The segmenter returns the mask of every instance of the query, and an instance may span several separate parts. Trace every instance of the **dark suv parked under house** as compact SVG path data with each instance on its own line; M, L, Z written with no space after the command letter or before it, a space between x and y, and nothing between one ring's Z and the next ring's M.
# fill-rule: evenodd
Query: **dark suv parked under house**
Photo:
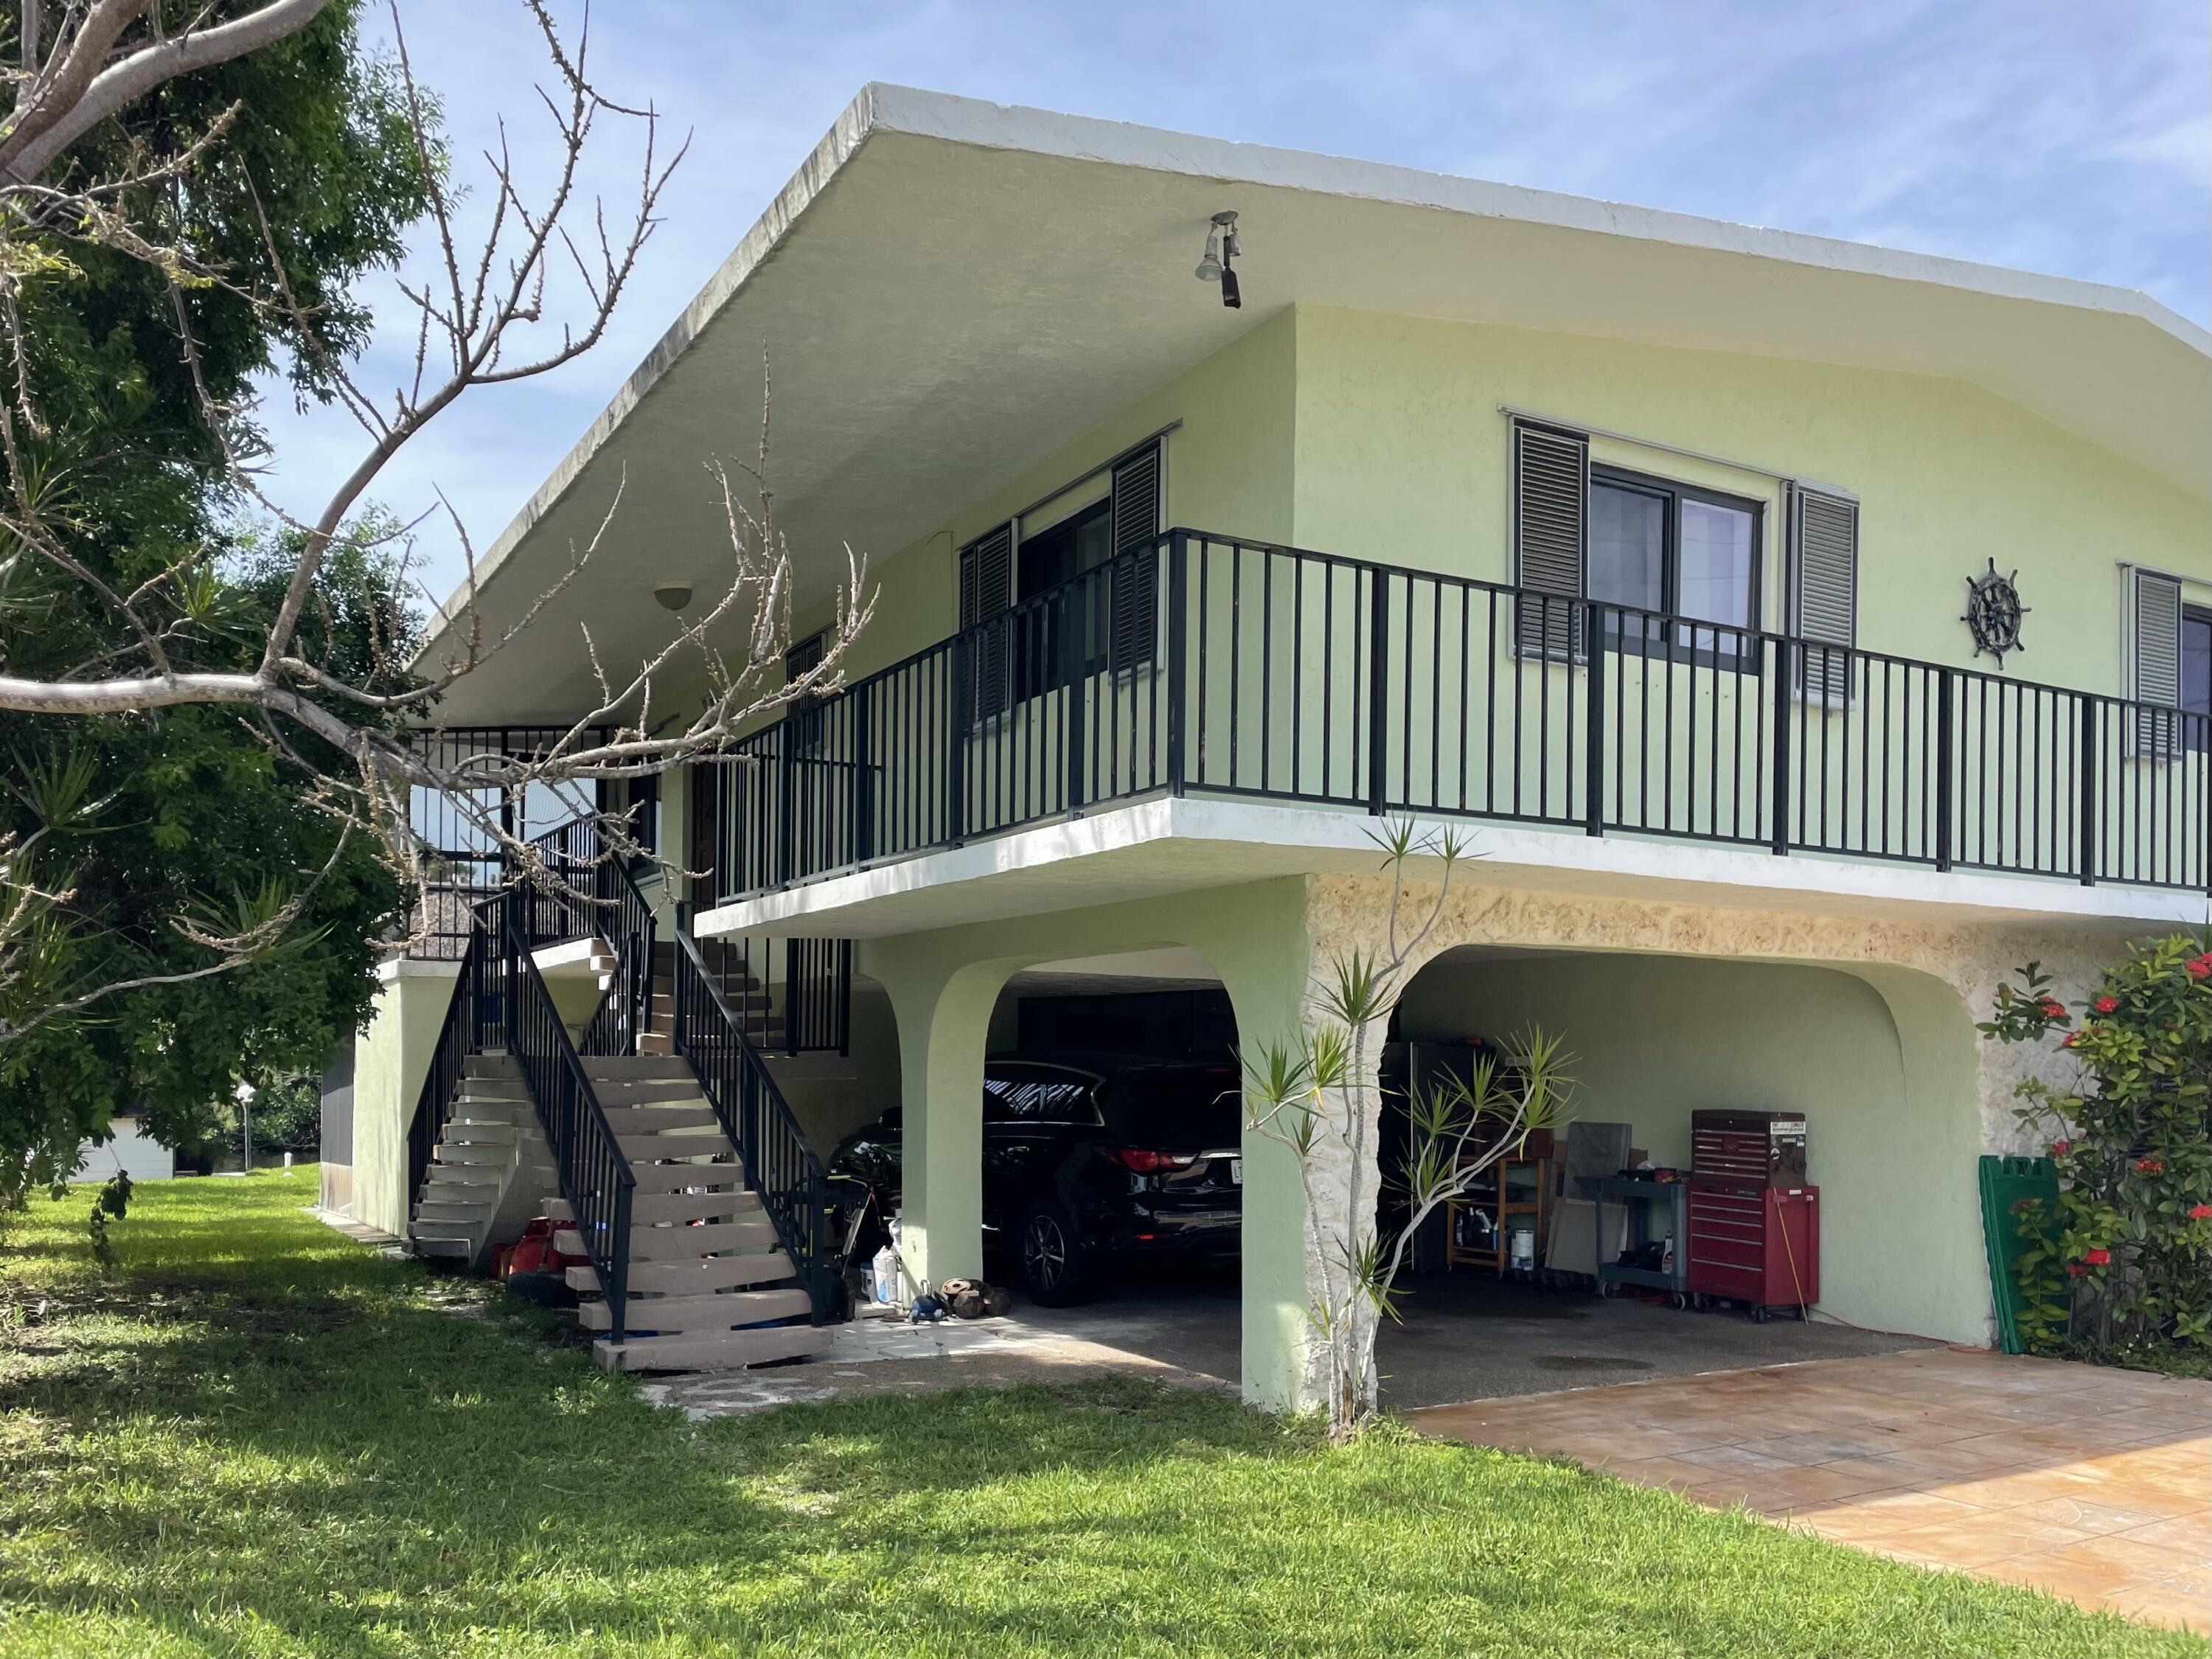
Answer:
M1085 1297L1110 1265L1156 1258L1234 1258L1240 1240L1242 1170L1240 1081L1235 1066L1091 1054L989 1060L985 1067L981 1196L985 1249L1018 1261L1022 1285L1033 1301L1062 1306ZM880 1223L898 1206L902 1125L896 1109L842 1142L829 1166L841 1238L872 1193L873 1204L855 1239L855 1254L871 1255L884 1237Z

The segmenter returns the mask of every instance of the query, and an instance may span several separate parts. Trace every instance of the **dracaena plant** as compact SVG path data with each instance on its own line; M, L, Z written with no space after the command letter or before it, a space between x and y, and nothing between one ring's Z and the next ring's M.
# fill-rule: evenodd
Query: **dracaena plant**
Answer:
M1398 1319L1404 1292L1397 1283L1413 1238L1437 1209L1472 1193L1498 1159L1517 1153L1532 1131L1553 1126L1572 1087L1561 1042L1534 1027L1515 1038L1506 1064L1488 1050L1476 1056L1469 1075L1417 1090L1405 1102L1410 1139L1402 1169L1390 1178L1401 1222L1387 1233L1373 1224L1384 1179L1377 1168L1373 1103L1379 1037L1442 915L1463 843L1451 834L1422 834L1408 820L1374 834L1392 884L1382 949L1343 952L1321 968L1314 1000L1319 1014L1294 1041L1247 1050L1243 1063L1248 1126L1253 1133L1288 1148L1297 1158L1304 1198L1307 1254L1315 1277L1307 1316L1325 1363L1324 1407L1332 1438L1349 1438L1373 1419L1376 1408L1376 1343L1383 1321ZM1443 874L1431 901L1413 918L1406 915L1409 867L1415 859L1436 860Z
M2056 1201L2025 1198L2014 1208L2024 1249L2015 1267L2023 1303L2021 1328L2032 1352L2097 1356L2212 1355L2212 953L2203 940L2180 934L2133 949L2085 1002L2069 1009L2034 962L1998 991L1994 1018L1978 1029L2002 1042L2055 1042L2079 1067L2069 1087L2035 1079L2019 1085L2020 1118L2045 1141L2059 1179Z

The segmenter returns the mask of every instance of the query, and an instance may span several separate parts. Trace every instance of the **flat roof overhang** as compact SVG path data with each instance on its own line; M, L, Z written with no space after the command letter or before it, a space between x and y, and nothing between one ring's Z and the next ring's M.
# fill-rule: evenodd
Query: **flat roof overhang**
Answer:
M1375 836L1386 822L1363 812L1164 795L833 875L704 909L694 918L696 934L867 939L1042 914L1289 876L1377 872L1384 858ZM1460 820L1415 821L1421 835L1456 834L1465 851L1454 880L1475 888L1948 926L1996 926L2125 939L2203 925L2207 899L2202 892L2075 882L1808 854L1778 857L1764 851L1624 835L1592 837L1563 830ZM1409 861L1414 880L1440 879L1443 861L1431 856Z
M652 586L684 580L710 593L727 565L721 503L705 462L756 453L763 353L775 373L773 471L780 523L796 555L801 607L824 599L843 571L845 546L884 557L1285 307L1308 303L1957 378L1972 381L2200 496L2212 496L2212 336L2141 293L1387 166L1237 143L883 85L868 86L487 555L477 578L488 638L519 619L590 538L620 489L623 504L593 561L514 648L462 681L439 710L452 725L563 718L598 701L576 628L584 620L611 671L639 661L669 635ZM1191 276L1212 212L1230 206L1242 214L1245 308L1231 312ZM441 632L425 659L452 648Z

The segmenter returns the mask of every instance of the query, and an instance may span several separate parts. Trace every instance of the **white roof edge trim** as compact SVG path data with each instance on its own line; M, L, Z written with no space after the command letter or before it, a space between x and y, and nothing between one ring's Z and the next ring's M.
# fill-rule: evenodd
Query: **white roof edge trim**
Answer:
M480 589L562 495L632 410L795 227L803 214L874 131L886 131L989 149L1000 149L1559 227L2136 318L2211 358L2212 334L2141 291L1926 254L1378 163L1204 137L872 81L864 85L788 182L477 564L474 584ZM466 580L443 604L417 664L426 659L466 600Z
M1995 297L2014 298L2137 317L2211 357L2212 333L2139 290L1902 250L1380 163L1169 131L1133 124L1011 106L886 83L870 83L861 96L873 100L877 128L953 142L1493 217L1769 258L1829 270L1947 286Z

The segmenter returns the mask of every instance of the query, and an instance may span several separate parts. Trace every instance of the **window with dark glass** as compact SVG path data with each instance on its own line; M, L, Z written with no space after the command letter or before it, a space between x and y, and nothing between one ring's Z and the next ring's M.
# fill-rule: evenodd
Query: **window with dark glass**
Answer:
M1017 599L1029 599L1109 562L1114 558L1111 496L1105 495L1048 528L1023 534L1018 554ZM1070 677L1059 631L1065 623L1056 605L1036 608L1016 630L1013 641L1015 694L1018 698L1033 697L1067 683ZM1086 639L1079 672L1100 672L1110 635L1109 595L1087 588Z
M1680 653L1708 661L1756 660L1757 653L1740 632L1756 626L1762 504L1610 469L1592 468L1589 497L1587 597L1605 605L1660 615L1607 614L1605 630L1614 648L1634 652ZM1665 622L1662 615L1718 624L1705 629Z
M2186 605L2182 610L2179 643L2179 706L2185 713L2208 718L2184 722L2188 746L2201 750L2212 745L2212 611Z
M788 730L797 755L809 757L819 752L822 738L822 714L816 695L811 694L794 702L790 710L791 721ZM787 686L795 683L820 665L826 653L826 629L793 642L785 653L784 665Z

